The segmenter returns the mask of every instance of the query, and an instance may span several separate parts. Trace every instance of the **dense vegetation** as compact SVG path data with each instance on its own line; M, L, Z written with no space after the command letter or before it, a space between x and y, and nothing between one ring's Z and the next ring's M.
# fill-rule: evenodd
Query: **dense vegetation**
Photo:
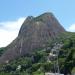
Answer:
M36 51L31 54L33 55L27 56L23 56L19 58L14 60L15 61L11 61L10 63L4 65L0 65L0 75L44 75L45 72L54 72L53 63L54 62L51 62L47 61L48 56L50 52L50 48L54 47L53 46L54 41L48 50L47 48L45 48L44 49L40 49L34 50ZM60 72L66 74L64 75L75 73L75 33L66 32L68 33L64 33L64 36L60 35L61 37L55 41L55 42L59 42L58 41L63 43L63 47L59 50L59 62ZM0 48L0 56L2 55L5 49L6 48Z
M75 73L75 33L69 33L71 32L64 34L66 35L65 39L64 37L62 41L64 45L63 46L60 50L59 56L59 60L60 68L61 73L68 74L69 73L70 74Z
M0 56L4 53L6 49L4 48L6 47L2 47L1 49L0 47Z

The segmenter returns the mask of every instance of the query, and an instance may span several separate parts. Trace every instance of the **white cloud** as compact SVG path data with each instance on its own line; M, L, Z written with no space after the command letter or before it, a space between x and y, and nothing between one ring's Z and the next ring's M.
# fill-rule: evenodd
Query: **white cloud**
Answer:
M70 25L70 27L68 29L68 31L75 32L75 24L74 24Z
M20 18L18 20L14 21L12 21L0 22L0 47L2 47L7 46L11 41L12 43L12 39L13 41L17 36L20 28L25 19L25 17Z

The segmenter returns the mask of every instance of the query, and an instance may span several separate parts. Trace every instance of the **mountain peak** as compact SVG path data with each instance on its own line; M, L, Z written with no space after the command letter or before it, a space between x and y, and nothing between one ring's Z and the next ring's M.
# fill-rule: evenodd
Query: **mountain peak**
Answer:
M35 50L39 48L44 48L48 46L49 43L50 45L50 40L51 42L54 38L55 39L59 37L59 33L60 34L63 32L65 32L65 30L54 16L50 11L50 13L48 12L45 13L37 17L29 16L27 18L22 25L20 29L18 37L9 45L7 46L7 50L2 56L0 59L0 63L6 63L4 62L9 61L24 55L31 54Z
M41 15L42 16L53 16L53 13L51 12L46 12Z

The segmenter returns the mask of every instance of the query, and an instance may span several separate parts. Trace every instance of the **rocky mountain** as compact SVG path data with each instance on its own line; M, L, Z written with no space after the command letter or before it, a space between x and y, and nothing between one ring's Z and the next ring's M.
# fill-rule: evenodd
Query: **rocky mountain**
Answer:
M11 42L13 43L11 43L6 47L6 51L0 58L0 63L8 63L8 62L21 56L29 55L37 49L42 48L44 48L48 46L48 43L49 45L51 41L59 37L59 33L60 34L67 31L65 31L65 30L58 21L52 13L46 12L48 13L45 13L37 17L29 16L28 16L24 22L21 27L18 35L16 39Z

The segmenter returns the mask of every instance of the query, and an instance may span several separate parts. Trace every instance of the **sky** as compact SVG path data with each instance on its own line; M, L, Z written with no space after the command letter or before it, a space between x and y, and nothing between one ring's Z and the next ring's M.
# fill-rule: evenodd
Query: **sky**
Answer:
M17 36L19 31L22 24L28 15L29 16L37 16L46 12L52 12L58 20L63 27L68 31L75 32L75 0L0 0L0 47L4 47L11 43Z

